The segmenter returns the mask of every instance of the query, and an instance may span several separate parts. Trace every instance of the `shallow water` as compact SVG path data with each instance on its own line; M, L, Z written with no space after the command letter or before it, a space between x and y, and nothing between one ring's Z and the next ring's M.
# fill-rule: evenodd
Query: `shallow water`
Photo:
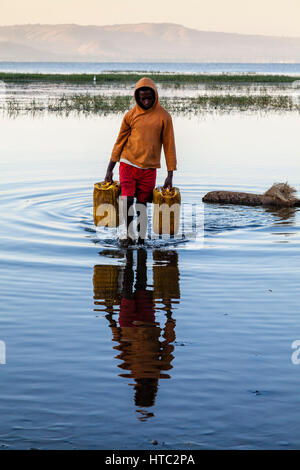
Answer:
M7 72L42 73L98 73L110 71L146 71L192 73L248 73L283 74L288 74L292 75L300 73L300 63L160 63L155 63L105 62L100 62L96 63L90 62L18 62L0 61L0 71Z
M120 125L121 115L64 118L56 116L0 118L1 193L0 266L0 340L6 343L6 364L0 364L0 444L3 448L86 449L229 449L300 448L299 404L300 366L291 363L292 341L300 339L299 296L299 210L271 210L238 206L201 204L201 197L211 189L229 189L262 192L276 181L287 181L299 190L298 113L260 113L203 114L196 118L174 116L179 165L175 180L187 210L184 222L189 223L188 208L195 203L199 211L199 228L192 237L167 243L148 241L145 249L122 250L116 243L114 230L95 229L92 216L93 183L103 178L112 146ZM166 172L164 164L158 175L158 183L162 183Z
M5 82L0 82L0 109L7 110L11 113L26 110L42 110L46 108L50 105L57 106L61 98L68 98L80 95L99 96L107 97L126 96L133 97L135 84L104 85L99 83L53 83L42 82L14 83ZM243 84L220 84L214 85L210 84L182 85L158 83L158 90L160 98L164 99L168 98L180 100L183 98L196 98L202 96L261 96L269 95L273 97L280 96L285 96L290 97L295 105L300 105L300 92L299 81L295 81L294 83L258 84L247 85ZM132 105L134 105L134 101L132 97Z

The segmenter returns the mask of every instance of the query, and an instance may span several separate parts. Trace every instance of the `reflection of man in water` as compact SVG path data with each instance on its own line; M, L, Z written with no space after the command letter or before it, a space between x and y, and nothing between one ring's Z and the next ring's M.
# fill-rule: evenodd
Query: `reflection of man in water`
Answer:
M171 308L171 297L179 299L179 277L176 252L167 252L153 251L153 258L157 265L153 267L154 290L147 289L147 251L141 247L137 252L136 278L134 283L133 256L134 252L129 250L126 255L126 263L121 291L117 289L112 280L119 278L117 271L121 267L115 266L116 275L110 274L109 285L110 289L120 306L119 327L113 317L112 313L106 316L110 323L114 341L120 343L113 348L119 351L117 358L122 360L118 367L125 371L120 376L134 379L135 403L137 407L150 407L154 405L157 392L159 379L171 377L166 372L172 368L173 353L174 347L171 343L175 340L175 321L172 317ZM98 289L94 299L99 299L99 285L112 304L111 294L107 290L108 283L104 286L104 279L101 275L101 271L107 271L107 267L97 266L95 270L94 281L94 293L97 285ZM166 320L163 330L159 324L155 321L155 312L158 308L154 303L155 298L162 302L160 309L164 311ZM143 415L142 420L153 415L142 410L137 410ZM99 283L101 276L103 281Z
M153 294L153 290L147 290L147 254L145 249L139 249L137 253L137 264L135 290L133 290L134 277L133 266L133 252L128 250L124 279L119 318L119 328L112 328L113 334L113 340L118 341L119 345L114 348L121 352L117 357L123 360L119 367L131 372L119 374L123 377L130 377L135 379L135 402L137 406L149 407L154 405L159 378L170 378L170 376L161 372L172 368L171 363L173 357L171 353L175 347L169 345L168 337L161 343L160 338L162 331L159 324L155 322ZM173 322L173 329L176 323Z

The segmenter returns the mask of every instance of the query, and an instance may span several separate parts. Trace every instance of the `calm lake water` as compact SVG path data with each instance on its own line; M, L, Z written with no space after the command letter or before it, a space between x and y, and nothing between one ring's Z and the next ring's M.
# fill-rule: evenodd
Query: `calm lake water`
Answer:
M288 182L299 190L299 113L214 113L191 116L174 116L179 168L174 182L181 190L184 206L196 205L199 211L199 228L195 235L180 242L148 242L144 249L120 250L113 231L94 227L92 212L93 184L103 178L112 147L120 126L122 115L60 117L55 115L0 117L1 200L0 257L0 346L6 345L6 364L0 364L0 446L9 449L223 449L300 449L300 366L292 363L292 341L300 339L299 293L300 237L300 210L273 210L224 205L202 205L201 198L211 189L227 189L263 192L275 182ZM166 173L165 164L158 173L158 184L163 182Z
M191 73L242 73L277 74L286 74L291 75L296 74L300 74L300 63L187 63L162 63L158 62L150 63L146 62L142 63L118 62L18 62L0 61L0 71L7 72L40 73L98 73L110 71L147 71Z

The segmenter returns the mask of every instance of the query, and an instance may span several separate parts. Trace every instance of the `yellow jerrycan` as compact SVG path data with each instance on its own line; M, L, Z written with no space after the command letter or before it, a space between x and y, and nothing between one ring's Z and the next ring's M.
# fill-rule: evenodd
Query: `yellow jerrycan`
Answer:
M153 190L153 204L154 202L153 220L152 225L154 233L161 235L162 234L167 234L171 236L177 234L179 230L180 226L180 211L181 197L179 189L180 188L174 187L171 190L167 189L163 189L162 187L158 187Z
M94 184L93 203L93 210L94 222L96 226L114 227L118 227L120 222L119 217L119 207L118 200L121 190L119 183L115 181L111 182L99 182Z

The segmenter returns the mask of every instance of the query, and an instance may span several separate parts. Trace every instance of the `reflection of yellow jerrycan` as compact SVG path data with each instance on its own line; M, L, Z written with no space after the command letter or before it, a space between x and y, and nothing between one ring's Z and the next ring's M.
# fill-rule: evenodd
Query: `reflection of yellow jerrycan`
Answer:
M154 233L159 234L163 234L174 235L178 233L180 225L180 209L181 197L179 189L180 188L174 187L171 190L158 187L153 190L153 201L154 205L153 220L153 229Z
M119 183L115 181L111 183L100 182L94 184L93 203L93 208L94 222L96 226L115 227L119 227L119 213L118 198L120 194L121 189Z
M122 286L122 269L120 266L112 265L95 265L94 268L93 284L94 290L94 300L96 305L102 304L101 300L112 305L120 303L120 298Z
M154 250L153 253L153 274L154 296L155 299L163 299L167 300L180 299L179 273L178 262L178 255L176 251L167 251Z

